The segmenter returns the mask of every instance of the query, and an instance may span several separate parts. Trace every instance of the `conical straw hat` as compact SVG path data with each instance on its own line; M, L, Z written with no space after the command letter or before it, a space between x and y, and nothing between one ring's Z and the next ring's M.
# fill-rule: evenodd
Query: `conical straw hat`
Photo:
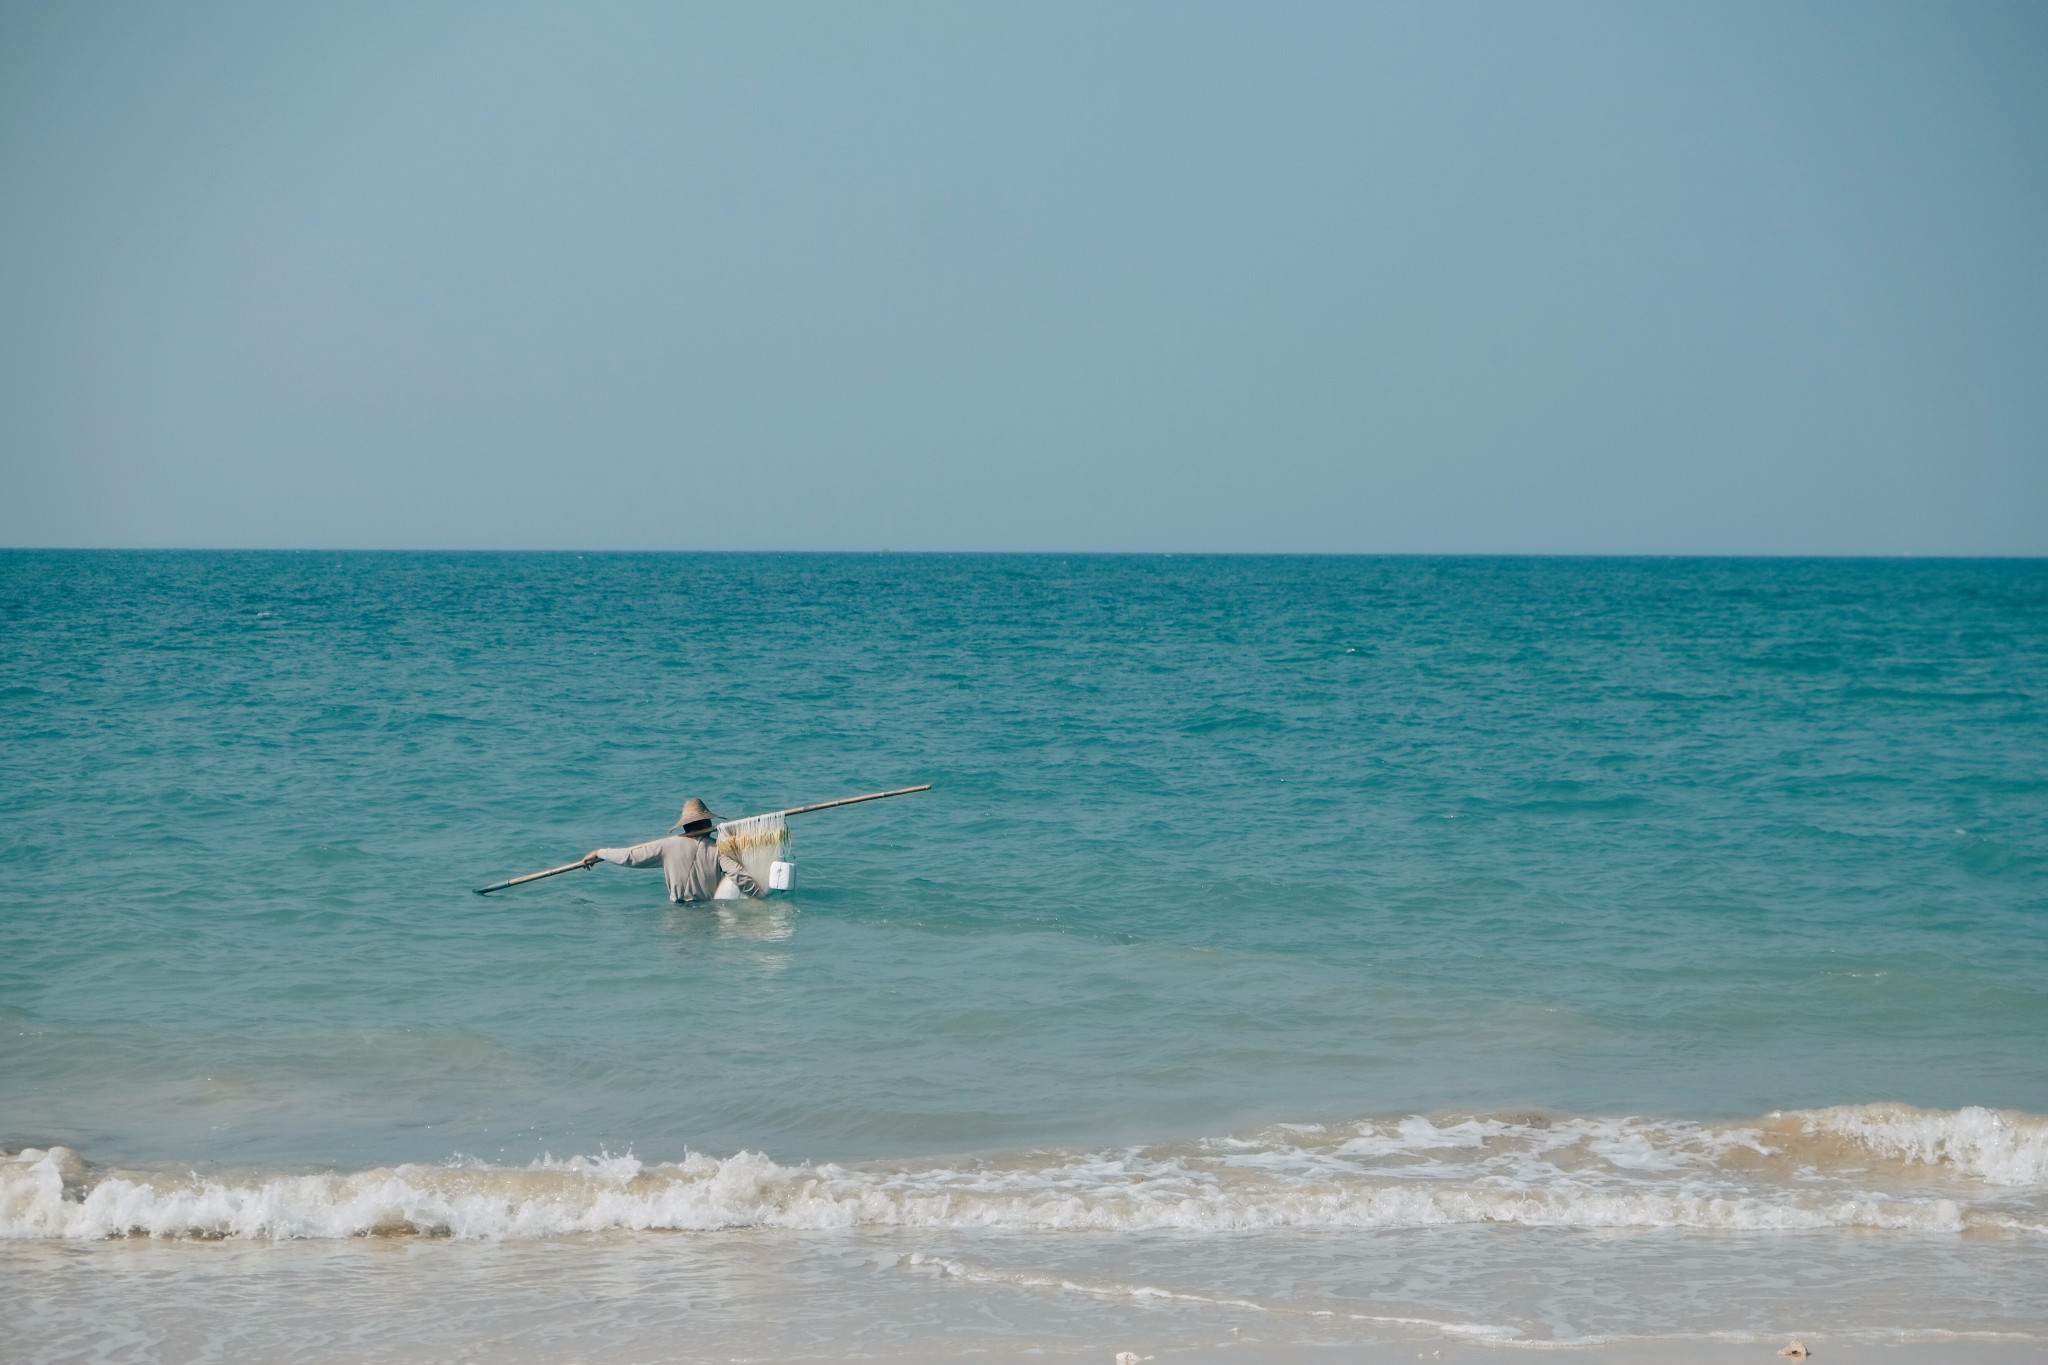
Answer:
M721 818L710 811L701 799L693 796L687 799L683 807L678 820L672 827L672 831L697 832L699 826L709 826L719 823Z

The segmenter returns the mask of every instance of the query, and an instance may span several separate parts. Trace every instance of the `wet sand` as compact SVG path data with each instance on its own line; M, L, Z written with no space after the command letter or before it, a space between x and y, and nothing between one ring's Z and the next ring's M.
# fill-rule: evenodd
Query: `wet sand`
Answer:
M1792 1338L1774 1342L1712 1342L1645 1338L1594 1345L1557 1346L1401 1343L1317 1346L1264 1345L1249 1341L1224 1346L1149 1348L1138 1342L1106 1348L1026 1348L1013 1351L964 1350L897 1357L910 1365L938 1365L940 1361L1015 1362L1085 1362L1114 1365L1119 1352L1130 1351L1144 1365L1405 1365L1419 1360L1427 1365L1506 1365L1531 1359L1589 1365L1618 1365L1657 1361L1661 1365L1778 1365L1787 1358L1777 1354ZM1816 1336L1799 1338L1819 1365L2035 1365L2048 1359L2048 1341L1953 1338L1900 1341L1835 1341Z

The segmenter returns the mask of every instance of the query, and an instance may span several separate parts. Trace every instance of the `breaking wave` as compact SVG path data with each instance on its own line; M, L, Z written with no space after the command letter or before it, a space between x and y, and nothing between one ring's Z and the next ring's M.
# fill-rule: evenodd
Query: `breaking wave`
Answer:
M1270 1127L1250 1134L1110 1151L1036 1152L947 1161L787 1166L752 1152L650 1164L628 1154L540 1161L520 1168L468 1161L335 1172L176 1172L99 1169L62 1146L0 1155L0 1238L95 1239L120 1236L275 1239L407 1235L532 1239L607 1231L890 1228L1031 1231L1394 1229L1488 1223L1579 1229L1666 1228L1735 1231L1854 1229L2048 1236L2048 1118L1973 1107L1944 1113L1891 1104L1779 1112L1740 1125L1535 1114L1444 1115Z
M1971 1106L1957 1111L1929 1111L1896 1104L1873 1104L1773 1115L1774 1121L1796 1125L1803 1136L1820 1143L1845 1142L1873 1159L1949 1167L1993 1185L2019 1187L2048 1185L2048 1118Z

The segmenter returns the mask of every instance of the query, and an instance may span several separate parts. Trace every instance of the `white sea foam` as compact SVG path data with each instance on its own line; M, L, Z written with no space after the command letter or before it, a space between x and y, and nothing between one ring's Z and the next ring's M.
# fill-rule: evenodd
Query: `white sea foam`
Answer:
M1205 1295L1151 1285L1108 1281L1093 1281L1042 1272L973 1264L957 1258L913 1253L902 1259L902 1264L913 1269L929 1269L947 1277L972 1283L993 1284L1009 1287L1051 1289L1103 1298L1181 1301L1260 1312L1270 1311L1259 1303L1245 1299Z
M1996 1186L2048 1186L2048 1118L1973 1106L1954 1111L1930 1111L1897 1104L1872 1104L1796 1112L1772 1116L1797 1122L1807 1134L1850 1139L1880 1159L1948 1167Z
M2024 1114L1869 1107L1778 1113L1744 1126L1542 1115L1476 1115L1277 1126L1251 1134L1119 1151L1023 1153L968 1161L789 1166L751 1152L654 1164L614 1154L513 1167L467 1162L334 1172L185 1172L96 1170L62 1147L0 1156L0 1237L85 1240L126 1235L193 1238L333 1238L398 1234L535 1239L602 1231L887 1228L1030 1231L1397 1229L1489 1223L1576 1229L1670 1228L1736 1231L1851 1229L2048 1234L2048 1208L2024 1196L1985 1197L1981 1185L2040 1185L2048 1121Z

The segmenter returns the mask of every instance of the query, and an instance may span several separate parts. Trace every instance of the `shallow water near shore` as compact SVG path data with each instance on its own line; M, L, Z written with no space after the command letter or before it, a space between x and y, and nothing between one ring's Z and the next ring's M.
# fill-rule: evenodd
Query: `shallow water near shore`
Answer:
M868 1350L1082 1346L1136 1332L1168 1345L1453 1339L1516 1345L1755 1332L2048 1334L2048 564L2026 562L0 553L0 864L0 1259L15 1284L0 1325L47 1354L122 1354L121 1321L183 1322L230 1358L424 1357L486 1339L545 1358L638 1358L824 1355L855 1320ZM668 907L657 874L603 867L481 899L469 887L660 832L689 793L732 815L924 780L934 792L795 821L798 890L762 904ZM554 1283L580 1339L503 1334ZM383 1327L361 1338L291 1336L310 1304Z

